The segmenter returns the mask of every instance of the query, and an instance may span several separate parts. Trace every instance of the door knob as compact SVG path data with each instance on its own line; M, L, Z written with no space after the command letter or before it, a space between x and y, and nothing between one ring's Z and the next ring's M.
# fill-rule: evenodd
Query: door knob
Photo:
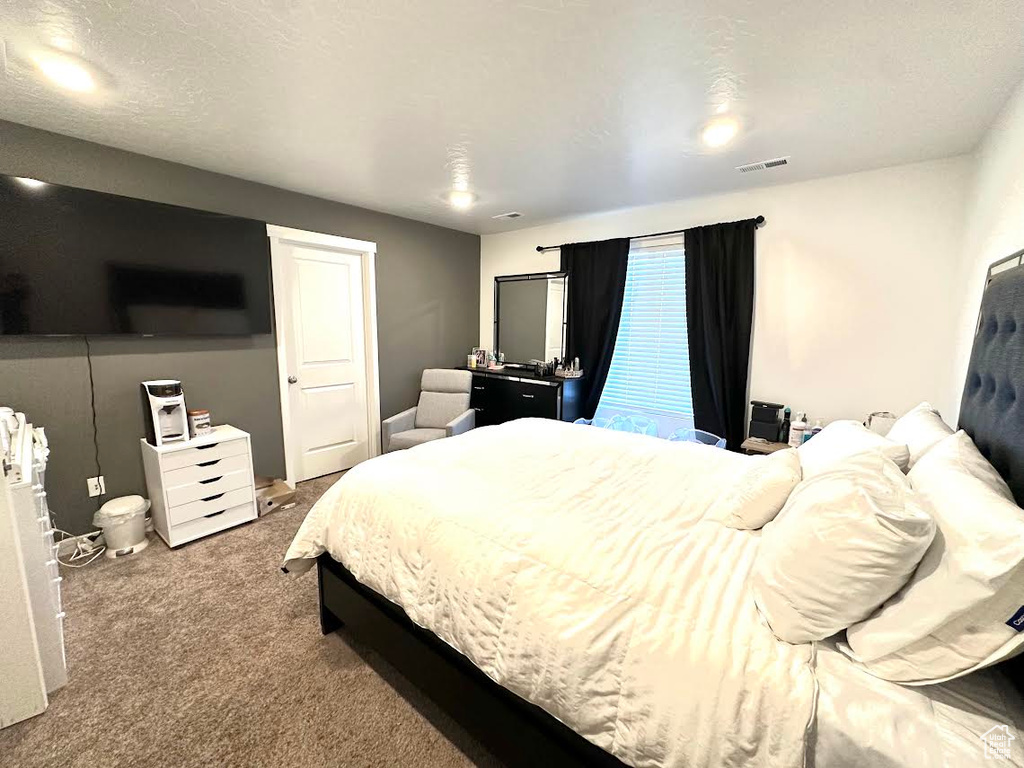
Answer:
M289 384L293 384L297 383L298 380L296 376L292 375L291 375L289 376L288 376L287 380Z

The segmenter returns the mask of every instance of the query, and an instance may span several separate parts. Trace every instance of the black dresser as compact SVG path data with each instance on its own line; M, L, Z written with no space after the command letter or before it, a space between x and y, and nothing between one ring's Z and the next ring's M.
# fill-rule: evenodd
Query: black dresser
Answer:
M580 417L580 380L539 376L528 370L507 368L500 371L484 369L469 369L473 375L470 406L476 411L476 427L494 425L520 418L535 417L573 421Z

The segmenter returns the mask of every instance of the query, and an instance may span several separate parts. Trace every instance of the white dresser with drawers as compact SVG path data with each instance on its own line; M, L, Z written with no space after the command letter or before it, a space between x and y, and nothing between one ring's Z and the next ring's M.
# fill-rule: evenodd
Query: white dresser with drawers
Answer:
M214 427L209 433L184 442L157 447L141 440L144 465L154 528L171 548L255 519L258 515L255 499L250 437L248 433L228 425Z
M40 713L48 706L48 695L68 682L63 633L64 614L61 604L61 582L52 525L44 487L48 448L44 430L34 428L23 415L9 410L0 427L0 728Z

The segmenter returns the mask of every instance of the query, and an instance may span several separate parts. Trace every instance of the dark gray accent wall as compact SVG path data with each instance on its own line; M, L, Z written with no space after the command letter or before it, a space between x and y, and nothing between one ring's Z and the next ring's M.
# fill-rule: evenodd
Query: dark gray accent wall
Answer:
M460 365L477 341L479 318L480 242L478 236L266 186L10 123L0 121L0 173L37 178L46 181L257 219L285 226L377 242L377 300L381 407L383 419L415 404L422 368ZM272 335L239 338L165 338L91 337L99 454L108 493L104 498L145 491L139 444L143 431L139 381L158 378L181 378L189 407L209 407L215 423L230 423L251 433L256 473L283 476L284 464L275 340ZM97 501L87 496L85 479L96 474L88 369L83 338L0 338L0 404L13 406L47 429L52 453L47 477L48 497L59 526L75 534L89 530Z

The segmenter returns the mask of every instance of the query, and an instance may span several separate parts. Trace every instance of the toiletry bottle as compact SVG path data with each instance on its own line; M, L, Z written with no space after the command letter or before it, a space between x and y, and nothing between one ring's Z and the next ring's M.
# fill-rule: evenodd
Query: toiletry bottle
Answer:
M805 425L803 435L802 442L807 442L812 436L812 427L808 416L805 415L803 420Z
M814 425L810 431L810 435L808 438L816 436L823 428L822 419L817 419Z
M794 448L800 447L804 440L804 434L807 429L807 425L804 419L804 413L797 413L796 418L791 425L790 432L789 445Z
M790 417L791 413L791 409L787 406L784 410L784 416L781 425L778 437L778 442L783 443L788 443L789 440L791 421Z

